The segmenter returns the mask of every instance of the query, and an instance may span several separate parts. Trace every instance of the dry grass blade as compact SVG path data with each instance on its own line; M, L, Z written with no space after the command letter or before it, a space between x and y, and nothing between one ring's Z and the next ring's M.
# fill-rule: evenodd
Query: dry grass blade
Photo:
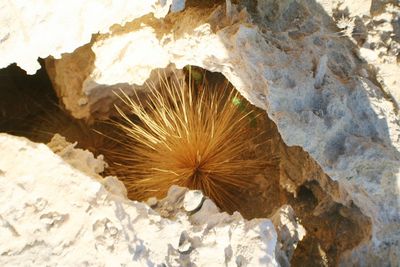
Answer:
M125 111L117 107L122 119L116 124L123 133L121 140L122 148L118 153L114 154L114 167L119 169L116 171L124 182L132 199L144 200L150 196L164 197L169 187L174 184L194 189L200 189L223 209L230 211L234 210L240 200L238 196L238 192L252 183L253 177L261 172L266 165L266 157L257 157L251 148L260 132L251 122L255 119L255 110L237 94L231 86L223 85L197 90L191 86L187 86L183 80L171 81L164 77L160 77L162 87L158 90L151 86L148 101L143 106L140 101L130 98L124 94L119 95L121 99L130 111ZM240 100L240 106L234 104L233 99Z

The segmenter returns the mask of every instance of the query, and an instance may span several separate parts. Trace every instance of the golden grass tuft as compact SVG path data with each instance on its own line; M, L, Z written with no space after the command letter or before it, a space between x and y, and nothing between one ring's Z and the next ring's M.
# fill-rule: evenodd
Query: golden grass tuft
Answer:
M226 210L233 211L240 201L239 196L240 190L248 187L252 183L254 176L262 172L266 165L267 161L266 157L255 156L254 147L258 145L257 138L260 134L260 130L254 122L257 118L255 108L249 104L227 83L214 86L197 87L193 85L187 85L184 80L176 78L169 80L165 77L161 77L161 88L157 89L153 86L149 86L150 92L146 103L142 103L138 97L132 99L123 93L119 96L129 111L116 107L122 118L116 125L123 133L119 141L122 146L114 155L114 162L110 167L118 169L117 173L123 181L127 188L130 199L143 200L155 196L160 198L165 196L167 191L171 185L185 186L191 189L200 189L206 195L215 201L217 205Z

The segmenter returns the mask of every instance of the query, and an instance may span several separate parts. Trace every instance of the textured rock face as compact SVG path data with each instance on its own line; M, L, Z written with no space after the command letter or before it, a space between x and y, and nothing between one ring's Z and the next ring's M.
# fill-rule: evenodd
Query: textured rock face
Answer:
M287 174L283 174L282 186L295 193L302 181L316 180L332 199L349 207L355 205L372 220L372 237L364 240L363 244L342 256L342 264L377 265L388 261L394 265L399 261L399 246L400 136L399 117L395 106L399 91L398 74L398 8L383 1L365 1L360 5L359 1L260 1L241 1L241 6L200 8L188 7L182 13L170 14L162 21L148 15L121 26L115 25L108 34L101 34L94 37L92 42L55 61L47 60L47 66L56 90L69 111L78 118L100 117L110 112L112 99L112 88L138 89L153 69L166 67L171 62L179 68L188 64L223 73L243 95L256 105L266 110L271 118L277 125L284 141L289 145L298 145L308 152L338 185L333 187L324 175L307 176L296 174L298 180ZM320 167L307 161L300 171L309 168L316 170ZM375 64L375 69L367 65L366 61ZM131 18L147 15L147 11ZM48 54L58 55L52 49Z
M351 39L340 35L337 26L343 27L343 21L334 21L318 3L302 1L258 1L257 5L244 3L249 13L234 6L228 11L222 6L207 9L188 8L182 13L168 15L164 22L148 17L114 29L111 34L97 36L91 45L92 61L80 88L73 88L63 81L74 81L75 73L69 68L86 54L78 52L70 55L71 64L67 64L63 59L53 62L53 72L62 74L53 76L54 83L60 95L67 91L86 98L84 102L65 100L67 108L78 117L88 117L99 112L99 107L105 113L109 112L99 99L104 96L109 101L105 88L112 89L122 85L141 85L150 74L150 69L166 67L170 62L180 68L187 64L199 66L208 70L221 72L252 103L266 110L271 118L277 125L284 140L288 145L298 145L304 148L321 166L332 179L338 182L338 189L333 192L325 188L335 201L351 207L352 202L373 221L372 238L350 254L354 262L362 258L365 262L386 261L390 254L394 261L398 258L398 245L399 207L400 126L395 102L378 85L374 74L362 58L354 54L360 44ZM362 16L367 10L352 6L351 10L359 12L355 16ZM330 11L337 8L337 3L330 2ZM316 178L321 185L326 183ZM397 92L395 86L392 91Z
M30 74L34 74L40 67L37 61L38 57L44 58L50 55L59 59L62 53L68 53L89 42L93 33L106 33L113 24L124 24L147 13L153 13L155 17L163 17L168 13L172 0L162 1L157 0L143 1L110 1L79 1L75 0L66 2L55 0L38 0L29 5L24 1L1 1L0 6L0 68L6 67L12 63L16 63Z
M281 227L287 226L287 232L283 232L279 241L287 245L281 249L277 246L277 235L271 221L267 219L244 220L238 213L231 215L220 213L214 203L206 199L198 204L199 194L183 188L172 187L166 199L150 201L154 211L145 204L127 200L123 185L113 177L101 178L98 174L104 166L104 162L87 151L76 149L60 137L54 138L49 145L58 155L54 154L47 146L30 142L26 139L0 133L0 150L9 156L0 158L0 233L4 241L0 243L0 266L34 265L39 266L81 266L113 266L117 265L138 266L152 266L163 263L169 266L240 266L278 266L275 255L281 255L280 260L289 261L295 243L305 234L303 228L296 223L287 207L283 208L282 215L275 216L275 223ZM197 203L195 209L188 211L184 203ZM156 211L166 218L161 217Z
M291 259L293 255L294 250L298 242L304 238L305 232L304 228L300 225L298 223L296 220L293 209L287 205L280 208L271 218L274 224L279 231L278 238L278 247L281 249L277 250L286 254L279 254L277 255L280 260L281 266L290 266L290 262L286 259Z
M398 108L400 104L400 68L399 64L400 42L400 23L399 19L400 13L400 8L395 1L382 0L384 1L345 1L334 3L330 10L342 35L347 37L360 47L359 54L371 65L371 69L376 72L376 76L377 80L388 97L392 97L396 103Z

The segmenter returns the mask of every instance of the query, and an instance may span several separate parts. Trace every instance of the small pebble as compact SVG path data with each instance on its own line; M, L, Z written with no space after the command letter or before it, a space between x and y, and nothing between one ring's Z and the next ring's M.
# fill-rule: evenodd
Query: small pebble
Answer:
M196 210L197 208L201 206L203 198L203 195L201 191L199 190L190 190L192 191L188 191L185 195L183 205L184 209L189 212Z
M157 198L153 197L149 198L146 202L150 207L155 207L153 206L157 205L158 201Z
M189 240L189 237L186 231L183 231L181 234L179 242L178 252L183 253L188 252L191 248L191 244Z
M189 251L191 247L191 246L190 242L185 242L185 243L180 246L179 246L178 250L180 253L184 253Z

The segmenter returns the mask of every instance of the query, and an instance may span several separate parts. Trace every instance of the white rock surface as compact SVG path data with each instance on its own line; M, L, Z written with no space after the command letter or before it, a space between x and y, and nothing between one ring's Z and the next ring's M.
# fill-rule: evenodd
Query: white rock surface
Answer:
M172 0L157 0L135 1L128 0L118 1L111 1L107 0L99 1L93 0L87 1L73 0L69 1L55 0L37 0L33 1L0 1L0 68L6 67L10 64L15 62L29 74L33 74L41 67L37 61L38 57L45 58L50 55L59 59L63 53L69 53L90 41L92 34L101 33L107 33L113 24L123 24L149 13L153 13L155 17L163 17L168 13ZM176 5L183 1L174 1Z
M359 16L366 16L370 15L370 12L372 0L365 0L361 1L353 0L317 0L315 1L321 4L321 5L328 14L332 16L334 9L341 8L345 9L345 8L352 14Z
M338 32L337 23L329 15L335 12L326 13L318 4L307 1L266 1L258 1L257 10L259 14L252 13L251 19L244 9L240 11L234 6L228 11L222 6L205 9L187 8L184 12L169 15L162 21L145 18L114 32L110 35L102 35L92 41L93 52L91 70L83 75L69 67L79 65L79 59L85 56L84 52L71 55L69 65L63 59L54 62L54 73L58 73L63 77L52 76L58 92L72 92L87 99L84 105L77 105L75 101L65 101L67 108L77 117L86 118L101 112L108 113L107 105L112 89L122 86L115 79L116 72L123 83L143 84L151 69L159 68L173 62L178 68L188 65L196 65L211 71L221 72L250 102L266 110L271 119L275 122L286 144L301 146L315 159L332 179L338 182L341 195L332 196L334 200L345 205L355 205L372 220L372 239L366 241L352 252L351 258L377 264L386 260L391 252L400 250L400 234L397 230L400 226L399 200L400 180L400 121L395 100L377 85L377 77L355 52L358 48L351 39ZM394 96L398 93L398 74L393 82L387 83ZM368 12L366 8L358 10L354 5L349 9L357 12L358 17ZM82 88L68 85L76 83L76 77L84 80ZM143 49L144 43L156 53L150 53ZM393 262L399 261L399 252L392 255ZM337 8L337 1L331 1L328 8ZM136 60L139 49L143 52L140 62ZM397 68L398 63L389 62Z
M92 153L87 150L80 149L75 147L77 143L72 144L67 141L62 135L56 134L47 145L51 150L65 160L69 164L73 167L78 169L86 174L91 177L97 177L100 181L102 178L99 174L103 172L107 165L103 160L105 158L101 155L95 158Z
M345 1L341 4L337 3L331 10L335 10L336 16L339 16L338 22L343 21L353 21L353 25L348 30L348 35L352 41L359 44L360 48L359 53L375 70L377 74L377 79L385 92L388 96L393 97L399 109L400 105L400 66L399 62L400 46L400 6L394 4L389 1L369 1L365 4L364 1Z
M192 190L188 192L187 192L184 197L183 204L184 209L189 212L193 211L200 207L202 203L204 197L202 192L199 190Z
M201 212L189 216L184 210L182 200L187 189L175 187L171 189L167 198L159 202L159 208L164 207L174 218L169 219L163 218L145 204L127 200L122 194L109 191L99 181L97 164L90 153L75 149L58 137L52 140L52 148L56 147L59 155L55 155L46 145L33 143L24 138L0 134L0 151L8 157L0 156L0 235L2 239L0 243L0 266L154 266L160 264L171 266L252 266L278 266L275 256L277 236L271 221L267 219L255 219L247 222L237 213L232 216L207 208ZM81 158L81 164L69 163L71 159ZM202 219L202 223L191 217L196 215ZM116 191L120 192L120 185L114 183Z
M277 245L279 249L277 250L282 253L278 255L279 263L280 261L281 266L290 266L290 259L292 258L293 254L298 242L302 240L305 237L306 233L305 229L297 221L293 209L289 205L285 205L278 209L275 213L271 218L275 226L278 231L278 240Z
M111 89L120 87L122 82L142 84L152 69L163 67L169 62L181 67L188 64L223 73L247 99L256 105L265 109L276 123L287 145L299 145L309 152L331 178L338 182L340 190L345 193L334 199L346 205L353 203L373 221L372 238L343 257L343 264L361 264L380 265L388 260L395 265L399 262L400 193L400 135L399 116L392 98L399 100L398 64L392 54L398 52L398 28L395 28L398 9L381 1L366 1L360 6L359 1L319 0L316 4L311 1L282 1L260 0L250 19L244 11L237 13L235 7L226 11L224 7L205 9L188 8L182 13L168 16L163 22L146 17L122 28L115 27L112 34L100 35L89 45L54 62L54 83L68 109L77 117L86 118L98 112L109 113ZM111 16L102 24L103 18L99 15L92 21L85 21L99 7L95 4L90 8L72 1L71 9L58 7L55 0L48 2L55 7L46 13L41 9L29 9L30 15L21 14L20 4L1 3L0 30L1 67L16 62L30 73L37 69L36 57L51 55L59 57L61 52L68 52L89 41L91 32L109 32L109 24L125 22L156 10L152 8L138 10L134 15L123 15L136 9L117 10L118 18L111 23ZM368 6L371 5L371 27L379 34L367 34L367 41L361 50L354 44L357 34L348 39L339 33L338 23L331 18L340 3L341 9L350 11L350 18L368 17ZM374 76L359 58L357 53L378 67L378 75ZM392 10L380 16L380 9L372 8L377 3ZM42 19L40 14L50 14L57 20ZM140 50L144 44L152 48L153 53ZM135 61L139 50L143 52L140 62ZM45 26L49 39L42 38ZM67 33L58 31L60 27L68 29ZM98 4L108 11L109 6ZM56 31L47 30L56 25Z

